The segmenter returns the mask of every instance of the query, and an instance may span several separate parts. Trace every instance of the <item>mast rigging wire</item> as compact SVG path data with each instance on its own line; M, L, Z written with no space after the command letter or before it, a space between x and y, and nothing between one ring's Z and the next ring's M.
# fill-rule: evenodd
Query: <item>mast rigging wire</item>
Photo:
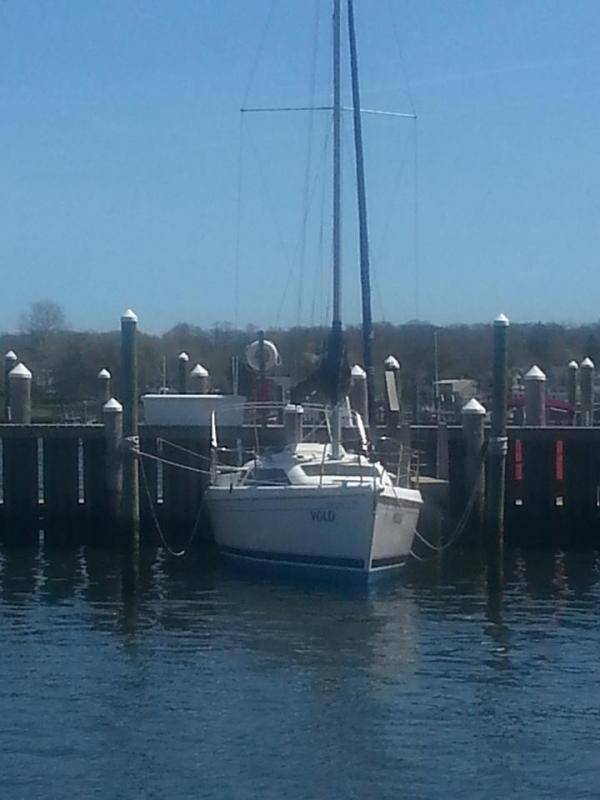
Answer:
M326 297L325 303L321 302L320 317L320 326L324 327L330 315L330 311L332 287L331 283L327 278L325 290L323 292L323 283L325 276L329 272L324 270L325 261L324 257L325 247L324 243L325 233L325 210L327 194L327 183L323 180L321 191L321 204L315 268L315 278L313 282L313 293L310 324L313 328L315 321L315 310L317 294L321 298ZM333 62L328 58L327 96L331 97L333 93ZM333 29L329 31L329 52L333 50ZM318 347L322 347L322 342L318 341ZM328 159L329 153L324 156ZM329 127L330 133L333 127Z
M249 74L244 94L242 106L246 105L252 86L256 72L264 50L267 36L272 20L276 0L271 0L271 2L261 34L254 61Z
M323 172L324 164L328 149L329 139L332 133L328 127L324 140L323 145L319 159L317 168L309 194L307 206L305 212L307 217L312 205L318 183L319 178ZM279 324L293 275L293 267L290 263L290 269L288 274L281 301L278 309L275 324L276 328ZM296 246L298 249L300 242Z
M381 315L383 321L386 321L386 316L380 284L378 272L378 266L382 263L384 256L384 248L388 239L393 213L395 209L395 199L399 193L402 177L405 169L411 138L409 134L404 141L404 146L401 152L401 156L394 180L392 192L392 198L387 205L387 210L386 217L380 237L378 239L376 247L373 247L374 253L372 261L372 273L376 296Z
M310 175L312 163L312 151L314 120L314 113L311 109L308 117L307 132L307 151L305 165L303 200L303 211L300 234L300 248L298 272L297 316L296 321L298 328L301 323L303 291L303 281L305 268L306 248L307 224L309 207ZM313 46L311 62L311 71L309 83L309 106L314 106L316 90L316 69L318 48L320 15L319 10L319 0L315 0L313 30Z
M322 298L323 297L324 259L323 255L324 251L325 215L326 191L326 182L322 181L321 201L317 247L313 285L313 291L311 308L310 325L311 329L315 324L315 311L317 299L317 295ZM325 292L326 302L321 307L321 314L320 323L322 327L325 323L325 319L329 316L330 297L331 289L330 283L328 280Z
M419 182L419 172L418 155L419 157L418 123L415 121L414 132L414 161L413 165L414 187L414 264L415 296L415 319L420 320L420 233Z
M244 140L244 117L240 114L239 137L238 166L237 187L236 210L235 242L234 249L234 330L237 330L239 319L239 288L240 266L241 241L242 219L243 160L244 150L243 146Z
M283 255L288 265L288 270L293 270L293 260L286 244L275 213L275 204L266 179L264 167L261 157L253 137L249 129L248 135L255 159L261 185L267 200L270 212L278 241Z
M409 104L412 113L416 119L417 117L413 94L407 68L402 49L398 27L397 20L393 10L391 0L387 0L389 13L392 23L392 29L398 52L402 73L403 72Z

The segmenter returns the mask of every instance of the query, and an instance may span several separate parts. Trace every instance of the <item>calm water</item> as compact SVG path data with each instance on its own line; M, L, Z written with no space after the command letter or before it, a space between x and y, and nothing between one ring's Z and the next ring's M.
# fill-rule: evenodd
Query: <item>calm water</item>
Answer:
M137 605L121 602L117 560L100 552L2 551L0 593L0 796L8 798L286 798L596 798L600 796L600 588L597 559L592 554L511 554L502 615L488 608L477 564L447 564L442 572L423 566L404 574L402 580L367 591L310 586L238 577L197 561L172 561L154 553L145 555L141 596Z

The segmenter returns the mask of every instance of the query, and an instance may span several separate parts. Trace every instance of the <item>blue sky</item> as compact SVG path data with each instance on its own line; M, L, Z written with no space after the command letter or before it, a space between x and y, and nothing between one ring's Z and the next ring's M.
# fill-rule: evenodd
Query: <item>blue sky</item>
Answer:
M137 309L143 329L159 332L181 321L207 326L223 321L264 325L321 322L328 315L330 119L323 114L240 116L239 107L329 101L329 0L209 0L80 2L13 0L0 3L0 151L3 187L0 196L1 329L12 329L31 301L48 297L61 303L73 328L112 329L127 306ZM600 5L596 2L457 0L356 0L364 106L417 111L419 121L364 119L374 279L374 317L399 322L418 317L440 324L489 320L502 311L515 320L591 321L600 318L600 158ZM347 322L358 320L359 300L350 119L346 118L344 142L344 305Z

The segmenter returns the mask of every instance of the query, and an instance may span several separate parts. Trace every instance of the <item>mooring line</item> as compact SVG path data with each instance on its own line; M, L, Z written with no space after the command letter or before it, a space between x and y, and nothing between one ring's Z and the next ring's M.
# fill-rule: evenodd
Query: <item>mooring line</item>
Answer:
M159 521L154 502L150 490L143 460L140 463L143 483L151 513L155 526L156 530L163 545L170 555L178 558L184 556L192 543L197 533L202 512L205 505L205 498L202 499L197 514L189 539L183 548L176 552L167 541Z
M172 461L156 455L143 451L138 448L132 448L131 451L136 455L168 465L201 475L211 475L210 471Z
M430 549L436 553L442 553L458 541L466 529L477 495L479 482L477 477L476 477L469 497L464 510L455 528L453 533L444 544L438 546L433 544L419 533L415 528L414 533L417 538ZM481 446L481 451L478 469L483 465L487 452L487 441ZM424 562L432 559L433 555L429 559L417 556L411 548L410 554L420 561Z
M188 454L194 456L199 459L210 462L210 458L201 453L196 452L161 437L157 437L156 441L160 444L164 444L169 446L175 449Z

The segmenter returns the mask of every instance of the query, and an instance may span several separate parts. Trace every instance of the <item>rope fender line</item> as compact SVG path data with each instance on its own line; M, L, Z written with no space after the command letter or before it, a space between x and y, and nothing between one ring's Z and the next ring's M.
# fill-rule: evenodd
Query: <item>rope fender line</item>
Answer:
M141 457L141 459L149 459L160 463L187 471L202 475L211 475L210 471L201 468L183 464L143 451L138 448L132 447L131 452L135 455Z
M194 451L190 449L177 444L161 437L157 437L156 441L159 446L163 445L167 445L172 448L193 456L203 461L210 462L210 458L201 453Z
M416 528L413 531L416 537L425 545L436 554L443 552L456 543L463 534L466 529L477 495L479 478L476 476L464 510L452 534L444 544L438 546L433 544L419 533ZM488 442L484 441L480 451L480 456L477 463L477 471L479 471L484 464L488 451ZM411 548L410 555L417 560L423 562L430 560L433 556L429 558L419 557Z
M206 504L206 496L203 497L198 509L191 533L184 547L179 550L174 550L167 540L162 529L151 493L143 460L140 460L140 469L142 476L142 481L151 513L155 528L162 543L169 554L178 558L182 557L186 554L194 539L198 531L201 516Z

